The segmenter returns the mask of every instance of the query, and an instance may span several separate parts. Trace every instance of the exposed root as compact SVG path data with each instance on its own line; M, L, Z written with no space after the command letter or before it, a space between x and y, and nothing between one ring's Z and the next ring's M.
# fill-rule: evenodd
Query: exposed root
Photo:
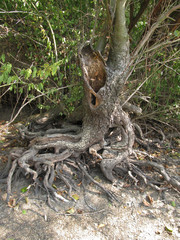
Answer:
M12 165L12 161L17 158L21 156L23 152L23 148L19 148L19 149L10 152L8 157L8 161L5 168L1 171L0 178L0 179L7 178Z
M116 157L115 158L115 154L113 158L103 158L103 159L100 164L101 169L104 174L108 180L111 180L109 181L114 182L116 180L114 176L113 175L113 170L115 167L117 165L127 160L127 158L129 155L128 151L126 151L121 153Z
M180 182L173 177L170 177L169 174L168 174L163 166L163 165L160 164L155 162L149 161L139 161L135 163L140 166L146 166L146 167L150 166L157 170L164 178L166 182L170 184L180 192Z
M74 198L72 196L72 187L68 180L65 178L66 177L61 174L60 173L60 168L59 164L57 164L56 169L57 177L63 181L68 188L69 190L68 191L68 195L70 199L74 201Z
M52 129L35 133L36 138L28 132L30 131L26 128L23 136L31 140L29 149L18 149L10 154L7 166L0 176L0 178L7 178L7 201L9 201L11 194L11 186L13 181L21 173L32 176L33 183L30 186L34 186L37 193L39 189L43 189L47 196L47 202L50 207L56 211L54 204L60 200L65 202L74 201L72 194L73 189L77 190L76 184L73 181L72 175L74 171L79 175L84 176L100 188L112 200L118 201L117 197L113 193L102 186L99 182L95 181L87 171L86 166L91 165L93 161L99 165L106 178L112 182L116 181L118 177L127 175L134 183L137 188L139 188L141 179L145 185L146 184L159 191L164 189L161 175L167 183L171 185L180 192L180 182L175 178L170 176L162 165L154 161L138 161L133 147L135 137L133 127L127 114L117 107L114 112L111 122L111 128L101 134L101 130L97 131L97 129L88 126L81 132L74 125L70 125L68 130L66 127L59 129ZM149 146L150 141L145 138L139 125L134 125L142 141L145 142L145 146ZM154 179L144 171L149 167L159 173L158 177ZM69 169L73 169L70 174L63 169L63 165ZM148 159L153 160L149 153L140 152L146 155ZM81 162L82 156L85 156L85 162L89 161L87 165ZM165 136L162 131L158 131L164 141ZM91 163L88 156L91 155L92 162ZM84 189L86 187L82 184ZM95 209L89 205L90 208Z
M12 166L9 172L9 174L7 180L7 203L9 200L9 198L11 194L11 188L12 178L16 168L17 164L17 160L14 160L12 164Z
M107 190L99 183L91 177L85 169L80 162L77 162L77 163L79 167L82 171L86 177L87 177L95 184L105 192L110 199L110 200L114 200L118 201L118 200L114 193Z

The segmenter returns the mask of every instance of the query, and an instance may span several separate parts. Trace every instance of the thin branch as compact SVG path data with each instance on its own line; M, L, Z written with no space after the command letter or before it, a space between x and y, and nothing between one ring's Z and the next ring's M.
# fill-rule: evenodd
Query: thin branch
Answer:
M108 62L107 62L110 68L118 70L122 70L122 58L125 63L128 63L129 57L129 36L127 30L126 24L125 9L127 0L117 0L116 6L115 17L113 24L112 44L112 46L109 55Z
M32 12L24 11L7 11L3 9L0 8L1 12L0 10L0 14L8 14L21 13L29 13L27 14L31 13L32 15Z
M92 33L92 40L94 38L95 34L96 27L97 25L97 21L99 16L100 8L98 4L98 2L97 0L95 7L95 12L96 12L95 16L94 25Z
M163 42L156 45L154 45L150 48L145 51L146 53L157 49L158 48L159 48L165 45L171 45L172 44L180 41L180 39L175 39L175 40Z
M41 95L36 96L28 101L23 105L22 105L12 120L5 125L8 126L17 118L17 117L20 113L24 107L36 99L42 97L42 96L46 96L46 95L48 92L44 93L39 94ZM70 86L63 87L56 89L57 91L60 90L67 88L71 86L75 86L73 85L68 85Z
M146 81L154 75L152 74L156 74L153 72L149 77L145 78L145 79L136 89L127 99L121 106L122 107L135 95L138 91L145 83L146 82L148 82ZM157 69L158 71L162 66L162 65Z
M47 17L46 20L50 28L52 34L54 46L54 50L56 59L56 62L58 62L58 58L57 47L56 42L55 35L49 20Z
M155 58L155 62L158 62L160 64L173 71L178 75L176 76L180 75L180 73L179 73L174 69L166 64L164 63L166 62L161 62L156 59Z
M53 39L54 46L54 50L55 54L56 62L58 62L58 55L56 41L54 32L52 27L48 18L46 18L48 24L50 28ZM59 67L57 71L59 80L60 80L60 74Z
M146 9L150 1L151 0L144 0L141 4L141 6L139 10L139 11L135 17L131 16L131 20L129 26L129 33L136 24ZM132 12L132 7L130 7L130 8ZM133 2L132 0L132 2L131 5Z
M143 48L146 43L150 38L154 32L164 20L168 18L170 14L178 9L180 9L180 4L178 5L173 7L168 11L161 14L158 18L156 22L156 23L153 24L151 28L143 38L140 42L138 46L133 54L133 59L131 61L131 65L134 61L134 58L138 55L140 50Z

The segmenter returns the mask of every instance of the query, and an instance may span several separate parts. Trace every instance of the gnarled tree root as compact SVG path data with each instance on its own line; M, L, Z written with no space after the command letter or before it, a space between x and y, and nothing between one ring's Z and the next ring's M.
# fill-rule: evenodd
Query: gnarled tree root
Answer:
M153 161L137 161L133 150L134 136L133 127L127 115L123 111L119 111L113 115L115 116L112 122L112 126L107 134L102 134L105 138L104 140L101 135L94 141L93 136L96 136L97 130L87 127L83 132L79 132L79 128L72 126L70 131L64 128L63 133L58 129L54 129L47 133L47 131L31 140L28 150L22 149L17 150L10 155L7 167L1 175L0 178L7 178L7 201L9 201L11 194L11 186L15 176L15 172L20 170L22 172L26 175L30 175L37 190L39 188L44 190L47 195L47 201L50 207L56 210L53 206L52 201L53 199L57 202L60 200L66 202L73 200L72 195L72 189L77 189L72 177L72 170L70 175L62 166L69 166L80 175L79 172L99 187L102 191L106 193L110 200L114 200L118 201L117 197L111 192L106 189L98 182L93 179L86 169L86 164L82 162L82 156L86 156L87 154L91 154L96 163L100 165L102 171L108 180L112 182L116 181L115 175L118 176L127 174L134 182L137 187L140 179L146 184L158 190L162 190L163 181L155 180L146 174L142 168L145 167L150 166L162 176L163 176L165 181L170 184L180 192L180 183L174 178L170 177L163 166ZM65 186L64 190L56 188L56 183L55 179L59 179ZM90 166L90 162L86 163Z
M8 161L13 163L10 169L9 164L7 168L9 172L7 179L7 201L11 200L10 199L11 193L11 187L13 180L13 176L15 176L15 172L19 167L22 172L26 175L32 176L33 184L31 184L36 186L36 191L38 187L44 190L47 194L47 201L50 207L56 210L52 204L52 200L56 201L61 200L67 202L74 199L71 197L72 189L75 184L72 184L72 176L67 177L66 173L64 174L62 166L66 163L72 165L81 172L89 179L106 193L111 200L116 199L115 195L107 190L91 177L80 161L81 155L87 147L91 145L90 136L86 130L85 141L80 134L75 135L73 134L61 134L54 132L54 134L46 135L39 137L39 136L31 141L29 150L21 151L17 150L17 154L11 155L11 159ZM67 189L67 194L60 194L61 190L55 188L54 179L60 179L65 185ZM7 169L1 177L6 177Z

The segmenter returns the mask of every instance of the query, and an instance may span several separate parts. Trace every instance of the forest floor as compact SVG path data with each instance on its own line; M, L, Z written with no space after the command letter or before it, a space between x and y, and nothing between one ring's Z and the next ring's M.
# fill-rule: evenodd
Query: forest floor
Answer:
M105 194L95 185L87 180L86 187L87 191L84 191L80 183L77 178L77 189L74 193L77 201L59 202L58 207L58 212L56 212L47 205L43 195L37 196L31 187L26 193L22 190L31 184L30 179L23 177L18 178L12 185L12 203L6 204L6 185L0 182L0 240L50 240L68 239L79 240L83 239L90 240L107 240L163 240L180 239L180 202L179 193L168 184L165 191L159 192L143 184L139 190L132 182L128 181L126 177L119 179L118 184L115 186L105 179L99 168L91 168L91 176L103 185L105 188L114 192L120 202L110 202ZM0 121L0 172L7 162L8 154L12 149L22 145L22 139L16 138L17 132L15 125L11 125L8 130L4 128L6 119ZM151 154L157 154L159 159L166 160L166 166L180 176L180 152L178 147L175 149L164 149L161 151L154 150Z

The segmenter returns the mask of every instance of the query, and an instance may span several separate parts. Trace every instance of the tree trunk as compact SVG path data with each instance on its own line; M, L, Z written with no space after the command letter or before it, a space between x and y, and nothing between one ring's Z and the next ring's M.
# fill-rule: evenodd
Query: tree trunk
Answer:
M85 169L81 160L83 155L88 152L96 161L100 163L101 170L108 179L113 182L115 179L113 175L113 170L116 165L121 165L121 169L129 174L132 179L137 180L132 176L132 172L139 176L147 183L145 175L135 167L129 157L133 154L134 132L132 124L128 115L123 109L124 99L123 93L125 84L129 75L129 67L133 60L130 61L129 50L129 41L125 18L125 8L126 0L119 0L115 1L111 1L112 5L111 8L113 27L112 44L107 62L106 64L100 53L93 49L90 42L83 44L79 49L79 55L83 76L85 96L84 102L84 115L82 127L74 125L64 125L59 129L51 129L35 132L29 131L28 127L20 130L23 137L31 140L28 150L23 149L12 153L10 161L14 163L4 171L1 177L8 175L7 181L8 187L8 194L7 199L8 201L11 193L11 184L13 175L18 165L24 172L32 175L34 181L37 185L41 185L39 177L43 173L45 174L43 182L43 186L49 195L67 201L63 197L58 195L56 191L52 186L55 176L63 180L69 189L69 196L71 192L71 185L65 178L60 170L63 162L76 163L80 170L94 182ZM135 53L135 57L148 39L149 38L145 36ZM154 30L158 27L157 23L147 36L151 35ZM175 183L175 186L180 188L180 184ZM106 191L111 198L113 196ZM95 183L102 188L99 183Z
M84 86L85 90L87 103L86 106L87 110L83 123L84 136L88 131L90 152L94 150L92 144L100 143L99 150L105 148L106 154L102 155L101 163L100 165L103 172L108 179L112 181L114 180L112 173L112 171L116 164L126 159L132 152L132 148L134 141L134 134L132 125L128 116L123 110L121 106L122 102L121 98L129 69L128 70L129 58L129 42L125 18L125 6L126 0L120 0L116 2L116 9L114 17L114 33L112 39L112 45L107 65L103 65L103 59L92 48L90 44L84 45L80 48L79 53L81 63L81 67L83 71ZM108 148L104 146L108 143L104 139L110 128L116 128L116 132L118 131L121 136L121 140L114 148L117 150L113 152L111 144L108 144ZM103 83L98 87L90 83L92 79L98 86L103 72L104 70L106 72ZM121 150L121 154L116 151ZM123 145L123 151L120 149ZM100 61L102 64L98 64ZM106 156L112 156L112 158Z

